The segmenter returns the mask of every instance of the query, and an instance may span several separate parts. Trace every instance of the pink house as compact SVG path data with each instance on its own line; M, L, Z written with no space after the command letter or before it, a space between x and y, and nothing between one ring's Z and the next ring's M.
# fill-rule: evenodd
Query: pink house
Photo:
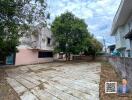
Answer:
M7 57L7 64L21 65L30 64L41 63L45 62L49 62L53 61L53 47L52 42L53 44L52 32L46 27L42 27L41 25L37 25L39 26L34 27L31 29L32 31L26 33L20 40L21 44L17 47L19 51L19 52L16 53L16 54L9 57ZM13 59L14 57L14 61Z

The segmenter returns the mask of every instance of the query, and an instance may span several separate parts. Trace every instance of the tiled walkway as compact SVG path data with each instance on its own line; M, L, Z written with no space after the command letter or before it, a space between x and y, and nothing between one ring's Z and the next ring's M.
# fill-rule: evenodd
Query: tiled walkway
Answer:
M47 63L43 64L33 65L22 66L17 68L11 69L6 70L6 71L8 75L7 80L8 82L18 94L20 96L21 100L99 100L99 86L101 66L100 63L89 63L85 62L77 63L72 63L68 64L64 63L60 63L54 62L56 63Z

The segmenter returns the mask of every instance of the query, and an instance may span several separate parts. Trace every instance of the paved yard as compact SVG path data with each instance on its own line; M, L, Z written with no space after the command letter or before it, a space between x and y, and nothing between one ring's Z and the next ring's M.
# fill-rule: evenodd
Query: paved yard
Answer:
M77 63L67 63L69 64L64 63L60 63L54 62L56 63L48 63L35 65L31 65L23 66L11 69L6 70L8 77L6 78L8 82L18 94L20 96L21 100L99 100L99 84L100 78L101 64L99 63L89 63L85 62Z

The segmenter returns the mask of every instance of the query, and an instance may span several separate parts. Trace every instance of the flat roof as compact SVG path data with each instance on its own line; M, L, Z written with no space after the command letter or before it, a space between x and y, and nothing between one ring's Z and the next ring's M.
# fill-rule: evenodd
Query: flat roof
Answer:
M111 35L114 35L118 27L123 25L126 24L128 20L131 15L132 11L132 0L121 0L120 6L119 7L113 20L112 28L111 29Z

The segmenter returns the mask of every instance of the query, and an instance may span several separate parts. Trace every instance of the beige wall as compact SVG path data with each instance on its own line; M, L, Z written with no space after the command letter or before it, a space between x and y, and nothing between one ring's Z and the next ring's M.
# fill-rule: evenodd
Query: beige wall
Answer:
M31 64L38 63L49 62L53 61L53 58L38 58L38 50L32 49L19 49L19 51L20 52L16 53L16 56L15 65L22 65Z

